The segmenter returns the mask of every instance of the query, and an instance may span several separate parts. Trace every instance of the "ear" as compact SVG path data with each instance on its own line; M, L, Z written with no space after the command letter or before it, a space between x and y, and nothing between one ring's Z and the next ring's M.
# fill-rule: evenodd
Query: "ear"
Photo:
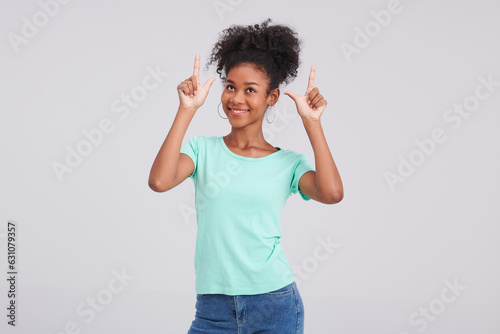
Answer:
M267 104L271 106L274 106L278 101L280 94L280 89L278 88L274 88L269 94L267 100Z

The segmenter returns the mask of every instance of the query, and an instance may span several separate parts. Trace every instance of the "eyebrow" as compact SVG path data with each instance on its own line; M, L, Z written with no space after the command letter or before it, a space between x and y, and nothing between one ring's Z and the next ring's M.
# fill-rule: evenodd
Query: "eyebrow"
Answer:
M243 84L248 85L255 85L259 86L257 83L253 82L246 82ZM225 81L233 84L235 83L231 80L227 80Z

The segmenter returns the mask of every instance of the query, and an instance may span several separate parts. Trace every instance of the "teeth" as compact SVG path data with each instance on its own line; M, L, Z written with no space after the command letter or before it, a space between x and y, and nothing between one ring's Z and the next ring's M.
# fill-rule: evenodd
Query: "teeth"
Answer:
M235 113L243 113L249 110L244 110L230 109Z

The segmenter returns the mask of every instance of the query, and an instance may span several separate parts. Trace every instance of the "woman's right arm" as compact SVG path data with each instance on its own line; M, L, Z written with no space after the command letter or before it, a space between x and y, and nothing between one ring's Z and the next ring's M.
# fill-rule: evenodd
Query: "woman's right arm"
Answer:
M194 164L190 157L184 154L180 154L180 150L185 133L196 111L195 109L191 111L187 110L184 111L179 108L172 125L155 159L150 173L148 182L149 186L153 191L160 192L164 192L173 188L186 179L194 170Z
M148 184L153 191L162 192L172 189L185 180L194 170L194 164L189 156L180 153L182 142L188 127L198 108L202 106L208 94L210 87L216 78L209 78L203 87L199 85L199 55L196 54L193 75L177 86L180 103L175 118L169 131L155 159L150 172Z

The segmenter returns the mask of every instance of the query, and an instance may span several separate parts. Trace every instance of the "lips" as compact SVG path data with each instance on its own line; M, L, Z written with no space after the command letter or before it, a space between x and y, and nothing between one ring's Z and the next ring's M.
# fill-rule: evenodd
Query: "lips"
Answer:
M248 109L244 109L228 108L230 111L232 115L239 116L243 115L249 112L249 110Z

